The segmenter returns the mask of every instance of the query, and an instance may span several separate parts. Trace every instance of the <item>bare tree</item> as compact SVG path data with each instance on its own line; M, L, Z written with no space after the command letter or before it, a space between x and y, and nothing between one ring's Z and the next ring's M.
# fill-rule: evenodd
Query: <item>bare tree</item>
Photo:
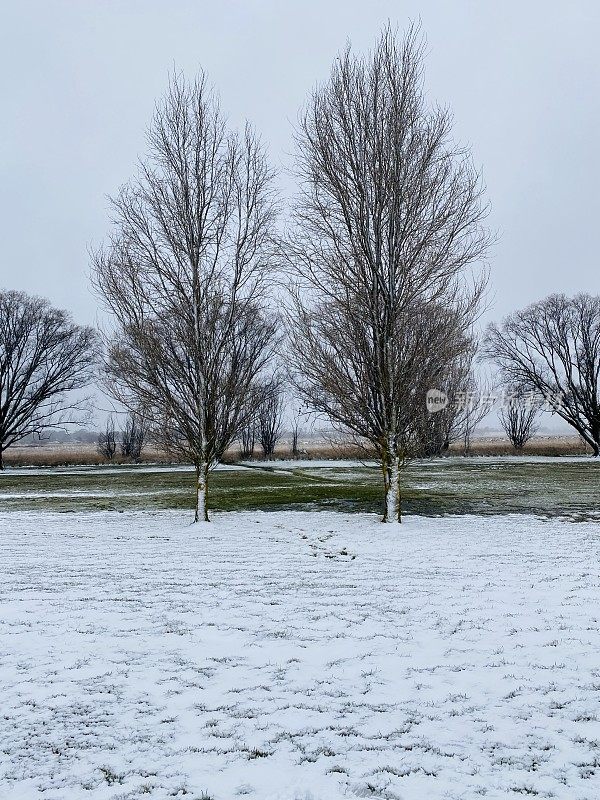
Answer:
M459 444L463 456L470 455L473 436L477 428L489 413L495 401L494 384L486 377L477 373L474 367L474 361L477 351L476 339L466 339L464 348L444 365L439 379L434 388L445 396L445 404L430 412L425 401L419 407L413 421L415 436L414 434L413 455L423 457L439 456L448 451L451 444ZM442 346L434 349L435 357L443 362L448 355Z
M473 434L477 428L490 412L495 401L494 390L492 383L484 378L478 378L474 369L470 370L464 390L459 393L459 398L456 403L457 412L453 421L452 440L461 443L462 456L471 456Z
M116 454L117 448L117 444L114 417L111 414L106 421L104 429L98 436L97 445L98 452L107 460L112 461Z
M528 442L537 431L537 421L541 407L540 398L524 392L517 386L508 386L505 395L505 404L500 407L498 414L500 422L505 433L516 451L520 453Z
M387 29L369 58L356 58L349 49L335 62L328 83L315 91L302 119L298 136L302 193L295 207L295 225L285 250L299 277L290 319L293 364L299 395L305 402L374 447L381 462L385 495L384 521L400 521L400 469L405 459L414 416L442 366L433 356L437 346L445 349L451 361L464 347L483 289L484 279L465 279L465 268L482 258L490 237L482 225L486 211L482 204L480 180L467 152L451 143L451 116L444 110L428 108L422 93L423 48L417 30L411 29L400 44Z
M127 416L121 436L121 455L126 458L136 461L140 459L146 437L146 425L145 420L142 414L134 412L129 412Z
M15 291L0 292L0 469L3 469L3 453L11 445L32 434L40 436L49 429L80 422L84 406L82 400L74 400L72 392L84 386L91 380L98 353L97 335L91 328L75 325L66 312L55 309L45 300Z
M552 410L574 428L591 448L595 456L600 455L600 298L581 293L573 298L555 294L507 317L501 326L493 325L489 327L485 347L486 355L497 363L505 382L519 386L523 392L531 392L543 398Z
M241 445L240 452L240 457L243 459L247 459L253 457L256 440L256 422L254 419L250 419L245 423L240 432L240 441Z
M300 425L302 417L302 408L299 408L293 415L291 426L291 454L293 458L298 458L300 454L299 443L299 439L301 431Z
M271 384L270 389L266 392L263 400L258 408L257 417L258 435L260 444L265 458L272 458L277 444L281 437L283 417L284 397L280 384L275 380Z
M94 258L96 286L118 325L108 349L107 372L112 393L131 411L143 406L154 439L193 462L196 472L196 520L208 520L207 499L209 472L247 421L254 416L266 390L262 374L275 344L276 320L263 311L272 251L275 213L271 174L261 147L249 126L241 136L228 132L215 97L202 76L191 84L176 76L156 112L148 134L149 156L140 166L140 176L113 200L114 224L111 243Z
M474 340L470 342L466 338L464 348L457 357L455 352L450 354L450 360L444 363L448 355L439 345L434 348L435 356L443 364L437 384L429 388L442 392L445 397L445 404L433 410L428 409L425 397L413 420L415 432L414 441L414 455L422 457L439 456L448 451L451 444L463 439L467 427L465 418L470 415L465 409L465 400L470 398L473 386L473 361L476 351L476 345Z

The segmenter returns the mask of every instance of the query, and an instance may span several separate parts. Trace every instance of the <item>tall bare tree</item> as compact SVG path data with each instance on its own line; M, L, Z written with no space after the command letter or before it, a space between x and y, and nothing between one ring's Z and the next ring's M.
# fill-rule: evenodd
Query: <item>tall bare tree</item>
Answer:
M176 76L156 112L148 134L149 157L141 163L139 176L113 200L114 222L110 244L95 256L95 284L118 325L108 349L107 369L112 392L128 409L144 408L153 437L193 462L196 472L196 519L208 520L207 499L209 472L247 420L254 416L266 390L262 374L274 346L276 322L262 310L272 258L275 211L271 173L259 142L248 126L241 136L228 131L217 100L203 76L190 84Z
M315 91L302 118L298 138L302 192L295 209L296 223L285 249L299 279L289 323L292 328L292 360L297 372L297 389L302 399L337 424L373 444L381 462L386 500L383 521L400 521L400 469L405 458L412 417L444 360L434 358L435 348L445 348L450 360L465 346L485 281L464 274L467 267L483 257L490 237L483 226L482 187L467 152L451 141L451 118L447 111L427 106L422 90L423 43L413 27L400 43L389 29L383 33L373 53L364 59L353 55L349 48L334 64L329 81Z
M98 351L97 335L91 328L75 325L67 313L53 308L46 300L15 291L0 292L0 469L4 469L3 453L11 445L32 434L42 435L44 431L80 421L83 408L82 400L73 399L73 392L85 386L92 378Z
M563 294L556 294L509 316L500 326L494 325L489 326L485 347L486 355L497 363L506 382L518 384L522 391L535 393L545 399L550 408L576 430L596 456L600 455L600 297L581 293L570 299Z

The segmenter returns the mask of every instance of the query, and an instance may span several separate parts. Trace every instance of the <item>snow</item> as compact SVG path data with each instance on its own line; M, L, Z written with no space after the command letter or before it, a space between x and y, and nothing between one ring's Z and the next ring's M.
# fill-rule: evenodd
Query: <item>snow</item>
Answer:
M582 463L589 463L593 464L598 460L590 455L539 456L530 454L520 455L479 455L465 456L452 454L439 457L424 459L412 459L408 460L408 465L426 465L439 464L443 466L447 464L464 465L478 465L501 464L505 463L526 465L530 463L549 464ZM276 458L270 461L241 461L229 467L233 469L238 467L295 469L320 468L341 468L345 469L361 467L380 468L379 462L368 459L363 460L355 459L294 459Z
M245 461L239 462L239 466L260 469L285 469L283 470L326 468L354 469L366 466L375 468L379 466L377 461L370 460L362 461L355 459L294 459L276 458L269 461Z
M115 475L126 476L130 474L146 474L175 473L179 472L188 473L194 473L193 465L179 465L175 464L157 465L148 464L143 466L137 465L126 465L112 466L100 464L102 465L78 465L70 467L17 467L7 466L0 474L0 480L5 476L46 476L50 475L57 476L76 476L84 474L101 475ZM217 464L213 469L217 471L236 471L247 468L238 464Z
M435 800L531 796L591 800L600 796L600 606L600 524L518 517L407 518L403 525L383 526L372 516L328 513L218 514L212 524L189 525L190 515L176 512L50 514L0 513L0 798L8 800L112 800L143 797L278 800L334 800L352 798Z

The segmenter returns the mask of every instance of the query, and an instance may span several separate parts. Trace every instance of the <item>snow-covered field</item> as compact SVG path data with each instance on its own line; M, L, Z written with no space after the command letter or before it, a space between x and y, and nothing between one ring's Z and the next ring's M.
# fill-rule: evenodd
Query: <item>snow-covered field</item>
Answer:
M12 800L98 800L139 797L280 800L334 800L353 797L416 800L531 796L595 800L600 796L600 524L516 517L411 518L400 528L380 525L373 517L329 513L223 514L212 525L190 526L188 513L102 513L92 514L0 513L0 797Z

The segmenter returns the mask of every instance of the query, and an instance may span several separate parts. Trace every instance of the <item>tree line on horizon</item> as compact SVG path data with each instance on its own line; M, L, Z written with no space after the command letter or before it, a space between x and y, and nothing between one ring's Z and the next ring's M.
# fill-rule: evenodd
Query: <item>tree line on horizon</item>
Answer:
M450 111L427 103L423 88L424 43L414 26L399 40L388 27L368 56L358 56L348 47L335 61L328 79L311 94L296 129L298 192L290 204L290 223L281 232L281 206L264 146L248 123L240 133L229 128L216 95L203 74L191 81L174 74L147 131L147 151L134 178L111 199L111 227L106 243L92 255L93 286L115 324L107 336L74 323L66 312L53 309L47 301L14 291L0 292L0 469L4 450L26 436L73 420L81 409L72 393L94 380L100 367L104 387L129 413L126 444L132 458L145 437L194 464L196 475L195 521L208 520L209 473L236 438L247 448L258 432L265 453L273 452L285 391L375 453L382 469L384 522L401 521L401 469L409 457L441 454L455 437L468 436L480 413L469 403L429 411L424 398L434 388L451 398L478 390L474 363L479 357L494 363L511 400L501 411L501 423L518 450L530 437L542 402L574 428L596 455L600 455L600 297L553 295L489 327L481 342L474 332L488 278L485 262L491 239L482 182L468 149L454 143ZM114 428L104 442L108 453L116 448Z

